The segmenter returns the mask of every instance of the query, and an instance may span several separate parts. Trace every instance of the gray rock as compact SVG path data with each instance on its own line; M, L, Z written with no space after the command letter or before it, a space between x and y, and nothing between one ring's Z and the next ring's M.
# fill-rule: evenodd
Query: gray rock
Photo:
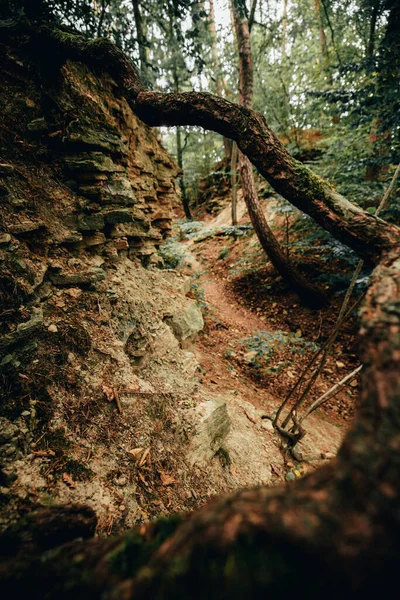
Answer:
M120 170L122 168L115 164L111 158L100 152L92 152L88 153L81 153L78 155L67 157L64 159L69 170L75 173L94 173L98 172L105 173L113 173Z
M79 144L79 146L86 146L89 148L95 148L117 153L125 154L127 150L117 129L111 125L101 124L101 129L94 129L93 123L80 119L71 122L68 126L63 141L72 144Z
M183 341L188 338L192 338L203 329L204 325L203 317L200 309L196 301L190 301L183 311L176 314L171 317L167 317L165 321L171 328L174 334L179 341Z
M114 178L108 181L104 188L101 200L104 204L117 204L125 206L130 206L137 203L138 201L134 193L131 183L127 177L119 177L118 178Z
M100 212L88 215L79 215L78 220L77 229L80 231L91 231L102 230L105 225L105 221L103 216Z
M94 267L88 271L74 272L62 272L58 274L56 273L50 276L50 278L54 285L61 286L66 286L70 287L84 285L88 285L104 280L106 277L106 272L100 268Z
M14 235L23 234L36 231L44 227L44 223L41 220L37 221L25 220L18 223L13 224L8 227L9 231Z
M4 354L4 350L12 348L13 346L22 344L30 338L42 327L43 321L43 311L39 308L34 308L32 316L27 322L18 325L15 331L0 337L0 352Z
M195 410L194 417L196 422L194 435L191 441L188 458L191 464L204 464L210 461L223 444L224 440L229 432L231 425L227 410L226 402L220 398L216 398L202 402Z
M112 225L120 223L130 223L134 220L130 208L121 208L119 209L109 210L103 213L105 222Z
M19 430L18 426L13 423L4 417L0 417L0 444L3 445L11 441L17 435Z

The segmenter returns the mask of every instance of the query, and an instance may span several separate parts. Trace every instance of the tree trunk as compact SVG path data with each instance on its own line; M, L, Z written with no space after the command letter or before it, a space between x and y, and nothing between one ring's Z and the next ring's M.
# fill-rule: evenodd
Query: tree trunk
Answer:
M323 70L326 75L328 79L329 84L332 85L332 76L330 72L330 61L326 38L321 12L321 0L314 0L314 5L317 18L318 24L320 43L322 58L322 62Z
M178 165L181 171L179 181L181 192L181 196L182 204L187 220L192 220L192 217L189 204L189 200L187 196L183 170L183 150L181 138L181 129L178 125L176 128L176 136L177 158ZM177 42L174 30L174 12L172 4L168 4L169 22L169 31L171 48L176 46ZM172 76L174 89L175 93L179 93L179 79L177 67L175 61L172 61Z
M237 145L234 141L232 148L231 163L231 208L232 224L233 226L237 225L238 221L237 216L237 172L238 152Z
M192 217L189 204L189 200L186 192L186 188L183 176L183 153L181 137L181 127L177 126L176 131L177 159L178 165L181 171L181 175L179 179L181 192L182 204L184 209L185 215L188 220L192 220Z
M357 209L304 167L302 180L298 180L298 168L266 126L261 116L209 95L192 93L163 95L144 90L133 67L120 51L104 39L91 42L60 30L43 28L36 38L35 48L42 58L53 61L53 67L67 57L108 69L133 107L151 124L193 124L206 126L232 137L255 163L283 190L336 232L347 231L345 236L358 249L379 264L375 271L360 315L361 359L365 366L361 381L361 397L358 412L335 461L286 487L268 489L262 486L217 499L186 519L172 517L145 525L114 539L71 540L91 536L94 520L89 509L71 507L72 518L66 513L27 518L3 536L0 545L0 571L1 589L4 596L70 600L187 599L291 598L326 599L341 597L355 599L392 593L398 584L400 520L399 502L400 490L400 254L398 229ZM36 36L35 32L24 26L25 44L27 31ZM19 31L8 27L6 34Z
M371 60L373 57L375 49L375 45L376 27L377 21L381 6L381 0L375 0L372 10L370 24L368 42L366 50L366 57Z
M141 78L145 85L147 85L150 83L149 78L148 68L147 43L145 32L145 28L140 8L140 0L132 0L133 9L135 22L138 46L140 62L140 70Z
M268 224L259 203L252 167L248 158L240 151L238 155L243 196L254 230L266 254L282 277L299 296L304 303L316 308L322 305L324 301L324 297L320 290L309 282L287 259L279 243ZM253 66L249 25L245 12L245 6L242 0L232 0L232 8L239 59L239 94L240 104L247 110L252 110L253 88Z
M221 74L221 67L219 57L217 42L217 36L215 22L214 0L209 0L210 15L209 16L209 25L212 42L212 55L216 70L215 75L215 82L217 95L222 97L223 89L226 89L226 84ZM229 138L224 137L223 140L226 159L228 164L231 159L232 147Z

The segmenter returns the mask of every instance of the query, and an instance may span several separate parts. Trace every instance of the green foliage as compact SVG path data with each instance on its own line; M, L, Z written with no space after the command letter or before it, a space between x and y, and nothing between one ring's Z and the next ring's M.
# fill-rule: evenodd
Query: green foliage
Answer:
M269 367L271 372L279 372L286 366L283 362L277 365L270 366L276 354L283 350L289 350L293 355L298 354L304 355L308 351L314 352L319 349L319 345L314 342L310 342L299 335L289 332L278 330L273 332L263 331L256 331L253 336L239 341L245 352L245 359L247 363L255 369L259 369Z
M220 260L223 260L229 256L229 247L225 246L221 249L221 250L218 256L219 261Z
M178 269L182 264L185 258L185 251L182 245L174 238L168 238L159 248L158 253L162 258L164 262L164 269Z
M193 279L190 290L193 296L197 301L203 315L206 316L209 314L209 311L207 303L205 299L205 293L203 288L199 281ZM198 273L193 277L199 279L202 273Z

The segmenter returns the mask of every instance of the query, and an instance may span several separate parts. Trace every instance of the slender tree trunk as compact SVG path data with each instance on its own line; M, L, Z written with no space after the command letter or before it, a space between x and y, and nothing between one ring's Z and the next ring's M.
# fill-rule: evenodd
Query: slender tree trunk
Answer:
M192 217L189 204L189 200L187 194L184 180L183 157L183 149L181 135L181 129L178 125L176 128L176 137L177 159L178 165L181 171L181 174L179 178L179 183L181 191L181 195L182 205L184 209L185 215L188 220L192 220ZM177 42L174 31L174 14L172 5L168 4L169 12L169 34L171 47L174 47ZM180 88L178 72L176 62L172 61L172 76L175 93L179 93Z
M322 58L322 62L323 70L327 77L330 84L332 84L332 76L330 72L330 61L325 32L323 24L322 16L321 11L321 0L314 0L314 5L316 13L318 24L320 43Z
M239 164L243 197L247 207L254 230L266 254L283 278L299 296L303 302L315 307L320 306L323 302L323 294L303 276L287 259L284 252L269 226L259 203L252 167L248 159L243 153L239 152ZM253 86L253 67L249 26L245 11L245 6L243 0L232 0L232 5L239 59L239 91L240 103L245 109L252 110Z
M233 226L237 225L238 221L237 214L237 173L238 151L237 145L234 141L232 148L231 163L231 210L232 224Z
M282 46L281 44L282 52L281 60L282 68L282 75L283 101L282 113L285 132L289 141L291 138L291 133L289 130L289 119L290 109L288 89L287 49L287 33L288 11L288 0L284 0L282 23Z
M107 0L101 0L101 9L97 30L97 37L101 37L102 35L102 29L105 16L106 8L107 4Z
M284 74L286 70L287 56L287 51L286 47L287 43L287 10L288 0L284 0L283 10L282 25L282 65L284 73L283 72L283 77L285 80Z
M147 85L151 82L149 81L148 60L148 53L146 36L144 24L140 6L141 0L132 0L133 9L136 29L137 40L139 52L140 64L140 72L143 82Z
M210 12L209 21L209 25L212 42L212 50L213 60L216 69L215 78L216 89L217 95L222 97L223 89L226 89L226 84L223 79L221 73L221 67L218 50L217 41L217 36L215 22L214 0L209 0L209 8ZM224 149L227 162L228 164L231 158L232 146L228 137L223 137Z
M375 45L376 27L378 16L380 10L381 0L376 0L372 8L369 32L368 42L366 50L366 56L368 59L372 59L374 54L375 49Z
M187 195L186 188L183 176L183 153L181 135L181 127L177 126L176 129L176 137L177 155L177 159L178 165L182 173L179 179L181 191L181 195L182 203L184 209L185 215L188 220L192 219L189 202Z

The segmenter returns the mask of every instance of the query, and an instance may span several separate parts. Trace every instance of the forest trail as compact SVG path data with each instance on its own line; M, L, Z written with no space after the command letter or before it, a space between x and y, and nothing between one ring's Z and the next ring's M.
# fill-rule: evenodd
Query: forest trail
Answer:
M239 351L241 364L238 364L237 355L238 341L244 340L263 332L276 332L277 325L274 319L270 320L261 309L251 310L245 304L244 300L236 296L232 288L228 270L224 271L220 266L215 270L215 248L211 248L221 242L217 238L210 238L200 245L192 240L183 242L186 254L186 266L184 272L195 276L195 280L204 295L202 301L206 327L196 344L196 355L202 369L202 388L215 394L225 395L233 392L239 404L243 400L251 404L257 411L251 416L243 410L250 421L254 420L254 414L264 414L271 415L280 405L282 397L276 394L274 387L269 388L268 383L251 376L251 369L246 363L251 354ZM308 455L319 457L323 454L330 456L336 453L341 443L347 425L339 415L321 411L307 418L306 427L307 435L299 445L299 450ZM285 390L289 389L295 382L299 373L298 368L288 369L279 376ZM204 226L210 227L224 225L224 218L221 214ZM319 387L326 390L331 384L323 373ZM307 465L305 470L316 467L316 461L311 465ZM284 310L277 305L276 311Z

